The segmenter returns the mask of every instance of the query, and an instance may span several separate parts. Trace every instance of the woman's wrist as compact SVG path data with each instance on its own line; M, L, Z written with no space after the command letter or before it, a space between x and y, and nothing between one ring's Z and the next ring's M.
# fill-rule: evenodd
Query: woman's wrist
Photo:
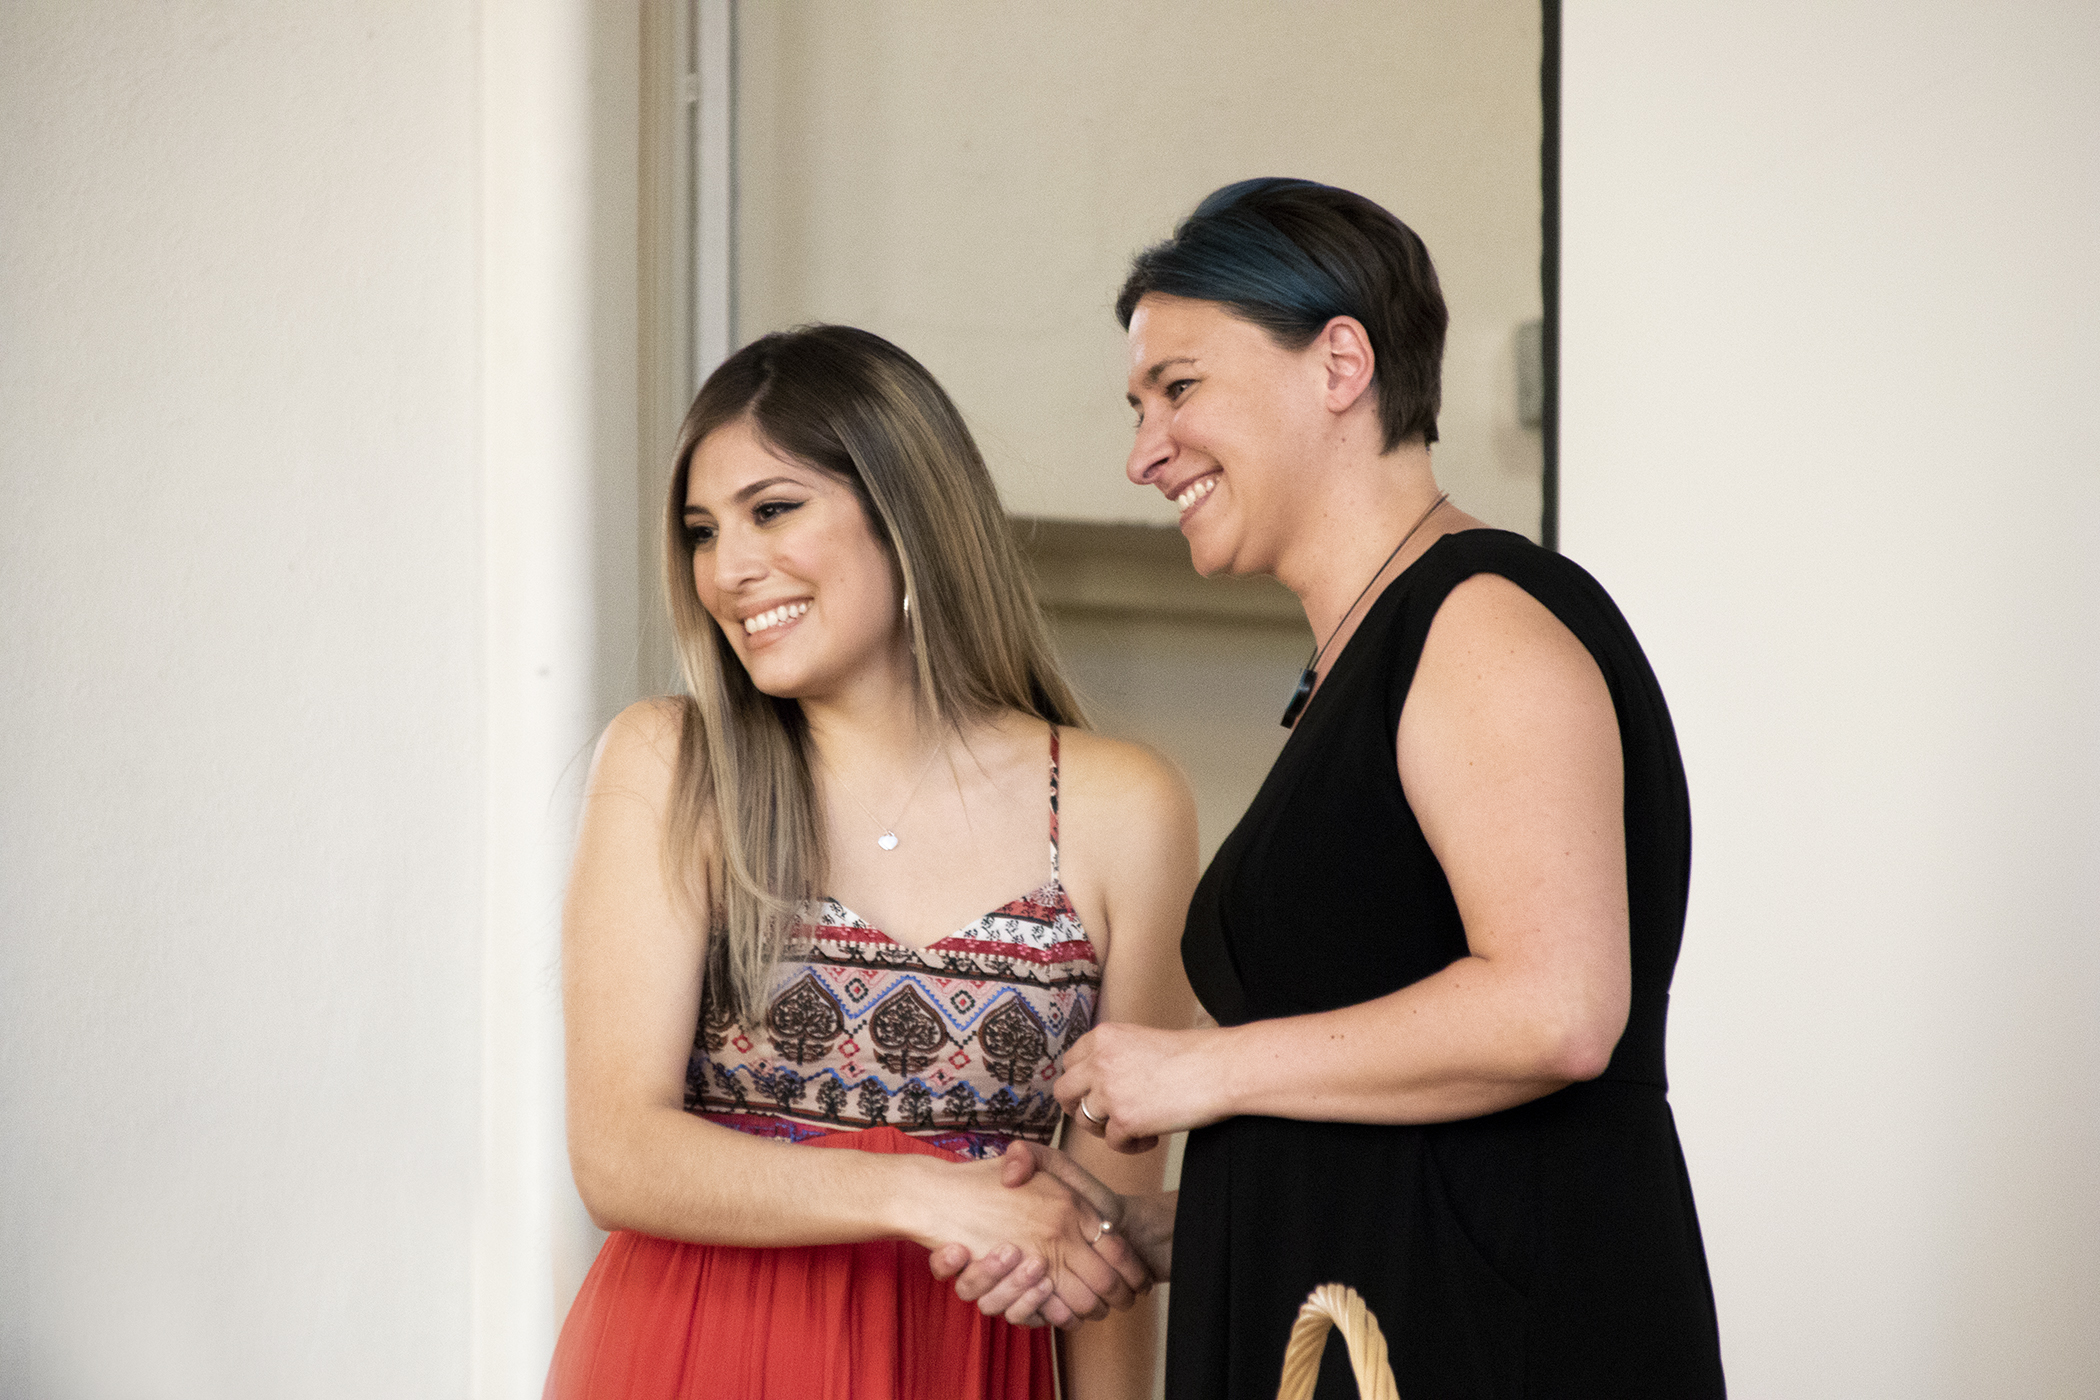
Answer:
M1209 1025L1192 1031L1198 1062L1197 1070L1188 1076L1188 1081L1205 1086L1207 1092L1204 1110L1199 1116L1204 1125L1240 1115L1244 1111L1235 1096L1240 1079L1235 1062L1245 1036L1245 1027L1228 1028Z
M1126 1241L1137 1253L1156 1282L1169 1282L1171 1271L1171 1249L1175 1215L1178 1205L1178 1191L1125 1197L1121 1231Z
M931 1250L951 1240L952 1232L943 1234L943 1226L950 1213L944 1206L952 1207L954 1190L959 1186L953 1164L915 1154L874 1158L891 1170L890 1177L875 1193L881 1233L886 1237L905 1238Z

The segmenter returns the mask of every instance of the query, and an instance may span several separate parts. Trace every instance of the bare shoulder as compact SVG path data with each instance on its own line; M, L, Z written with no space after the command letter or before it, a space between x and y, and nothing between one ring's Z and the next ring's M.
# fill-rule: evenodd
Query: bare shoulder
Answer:
M1194 1002L1174 951L1197 877L1198 843L1195 804L1187 779L1174 762L1144 745L1081 731L1061 730L1060 835L1066 884L1111 975L1104 983L1101 1017L1175 1027L1187 1026Z
M638 744L655 749L670 748L669 757L675 760L677 746L685 725L690 701L678 696L654 696L630 704L613 719L601 740L601 747L616 744Z
M1505 577L1480 573L1454 587L1431 623L1396 735L1399 776L1427 832L1442 823L1447 801L1499 788L1535 803L1544 785L1591 792L1616 800L1619 780L1619 737L1616 711L1602 671L1584 644L1536 598Z
M687 702L668 696L627 706L607 727L597 745L586 787L570 890L571 927L577 930L593 927L587 914L616 908L634 929L662 916L684 928L684 922L663 913L678 902L665 883L664 842L679 813L680 755L688 720ZM694 836L701 843L700 857L711 847L711 832L704 815Z
M631 704L613 719L601 736L593 758L589 783L590 796L624 791L654 803L668 793L676 771L687 720L687 702L675 697L654 697Z
M1060 804L1078 804L1088 809L1090 821L1113 834L1131 826L1151 827L1185 818L1194 823L1194 801L1186 778L1173 761L1142 744L1089 731L1060 728Z
M1195 804L1187 779L1172 761L1144 745L1080 731L1061 730L1060 837L1069 886L1084 907L1091 898L1113 918L1129 901L1165 891L1170 903L1178 899L1176 921L1185 909L1188 888L1193 888L1198 846Z
M1500 575L1481 572L1453 587L1435 616L1423 648L1417 674L1417 689L1452 690L1478 698L1483 693L1502 700L1521 700L1535 692L1604 694L1602 674L1585 645L1543 603L1517 584Z

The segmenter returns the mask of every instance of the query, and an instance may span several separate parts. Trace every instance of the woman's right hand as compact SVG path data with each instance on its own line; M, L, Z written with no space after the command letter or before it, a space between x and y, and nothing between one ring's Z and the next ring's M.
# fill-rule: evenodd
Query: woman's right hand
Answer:
M1165 1228L1152 1229L1152 1197L1133 1201L1120 1196L1062 1151L1021 1140L1010 1145L1001 1161L1003 1185L1016 1190L1048 1176L1057 1180L1099 1215L1104 1225L1091 1246L1139 1295L1164 1278L1171 1255L1171 1206L1164 1212ZM986 1315L1003 1315L1019 1326L1046 1320L1060 1326L1069 1325L1041 1261L1010 1244L976 1255L961 1246L950 1244L933 1251L929 1264L936 1279L954 1279L959 1299L975 1302Z
M1150 1273L1117 1233L1121 1198L1088 1177L1096 1191L1078 1189L1050 1171L1037 1172L1032 1159L1011 1149L1005 1159L969 1165L949 1179L940 1201L932 1266L935 1277L944 1279L968 1267L987 1293L999 1288L1001 1305L993 1308L976 1292L959 1294L989 1314L1003 1314L1016 1324L1071 1326L1131 1307L1151 1282Z

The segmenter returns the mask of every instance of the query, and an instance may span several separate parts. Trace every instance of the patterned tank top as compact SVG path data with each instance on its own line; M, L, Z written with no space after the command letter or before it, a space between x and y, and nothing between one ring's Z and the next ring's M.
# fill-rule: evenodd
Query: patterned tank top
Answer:
M1101 980L1100 962L1060 879L1058 841L1058 735L1050 727L1050 876L1043 885L921 951L892 939L830 897L812 902L782 948L761 1027L744 1026L717 992L721 977L708 976L686 1078L685 1109L747 1133L796 1141L825 1133L890 1126L969 1158L996 1156L1016 1136L1048 1144L1062 1112L1050 1092L1065 1051L1092 1025Z

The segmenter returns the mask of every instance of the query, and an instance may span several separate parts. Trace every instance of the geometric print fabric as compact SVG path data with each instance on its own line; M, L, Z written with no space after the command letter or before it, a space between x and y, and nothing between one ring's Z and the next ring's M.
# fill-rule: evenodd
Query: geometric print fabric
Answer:
M1050 1090L1068 1048L1091 1026L1102 977L1099 962L1057 873L1057 734L1051 736L1051 874L1046 883L923 951L898 943L829 897L811 904L783 948L761 1027L737 1025L708 976L686 1078L685 1109L749 1133L797 1141L822 1133L891 1126L971 1158L997 1155L1016 1136L1048 1144L1061 1114Z

